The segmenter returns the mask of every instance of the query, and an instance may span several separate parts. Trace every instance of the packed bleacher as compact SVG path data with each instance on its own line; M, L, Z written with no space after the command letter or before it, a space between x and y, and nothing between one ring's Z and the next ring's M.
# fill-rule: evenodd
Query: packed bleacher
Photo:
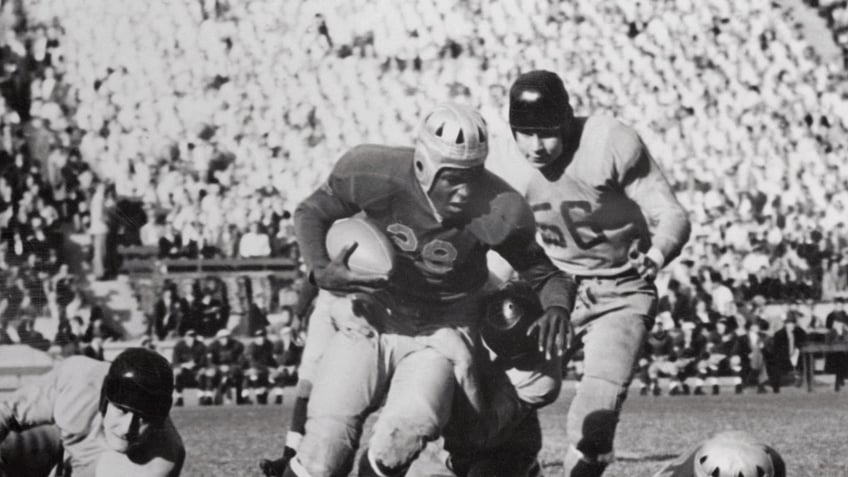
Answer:
M848 67L848 3L844 0L804 0L811 7L816 9L818 13L825 21L835 42L841 50L844 63Z
M562 74L577 114L610 113L635 126L693 217L692 241L657 283L671 319L663 326L683 334L683 323L692 322L714 334L723 318L741 339L757 321L762 302L831 302L848 292L848 163L845 159L848 105L844 65L825 63L773 2L692 1L454 2L435 0L413 4L367 0L351 2L193 1L36 0L16 10L11 1L4 4L2 155L0 186L3 316L0 339L18 342L28 316L53 316L59 336L80 336L91 323L78 283L116 276L119 244L148 246L162 259L294 257L291 215L294 205L322 180L332 162L346 149L361 142L408 143L422 107L447 98L473 103L484 111L494 132L504 134L505 92L519 71L544 67ZM172 286L168 303L147 309L152 337L173 339L191 329L210 340L230 322L219 315L207 331L181 323L161 324L163 310L200 320L206 294ZM74 233L89 236L89 257L78 271L63 268L62 237ZM265 282L251 288L276 313L281 285ZM239 320L247 320L253 296L229 300ZM228 278L217 302L245 291ZM803 329L821 329L813 318L799 321ZM839 5L830 12L839 24Z

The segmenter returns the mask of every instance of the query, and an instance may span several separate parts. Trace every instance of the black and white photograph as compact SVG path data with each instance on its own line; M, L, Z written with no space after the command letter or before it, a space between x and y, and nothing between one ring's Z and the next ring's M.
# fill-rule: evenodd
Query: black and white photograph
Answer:
M0 0L0 477L848 477L848 1L838 0Z

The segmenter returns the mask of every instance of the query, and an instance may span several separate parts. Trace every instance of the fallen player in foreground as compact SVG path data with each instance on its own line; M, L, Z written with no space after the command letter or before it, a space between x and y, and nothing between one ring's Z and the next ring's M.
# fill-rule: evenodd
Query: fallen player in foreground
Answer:
M129 348L116 357L112 364L80 356L70 357L58 363L54 369L18 390L8 400L0 402L0 476L47 475L32 472L36 469L57 469L57 475L72 475L76 477L136 476L169 477L179 475L185 458L185 451L182 440L169 417L174 389L173 373L167 360L154 351L140 348ZM51 452L34 452L33 445ZM64 458L56 451L64 447ZM27 474L20 473L20 469L26 469Z
M786 477L786 468L783 460L776 450L746 433L739 431L728 431L717 434L703 442L662 469L653 477Z
M547 357L538 348L536 337L527 333L528 328L542 313L542 306L529 284L521 281L510 281L501 285L486 298L487 310L481 329L481 342L475 359L480 372L484 403L483 412L476 412L461 401L455 401L451 418L444 434L444 452L427 453L414 463L406 477L535 477L541 475L541 467L537 459L542 447L542 436L537 410L556 401L560 391L563 359L559 357Z

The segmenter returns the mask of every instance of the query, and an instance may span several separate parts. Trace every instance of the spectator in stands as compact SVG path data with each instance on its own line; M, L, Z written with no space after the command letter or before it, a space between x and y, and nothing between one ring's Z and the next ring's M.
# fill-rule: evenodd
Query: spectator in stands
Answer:
M826 356L825 373L833 373L835 376L835 391L839 391L844 386L846 377L848 377L848 352L833 352ZM831 323L825 341L828 344L848 344L848 318L844 313L835 317Z
M757 385L757 394L762 394L767 392L766 387L768 380L768 376L765 363L764 350L768 337L766 332L769 323L761 319L754 319L746 323L746 334L740 338L740 356L742 360L742 371L743 385Z
M183 313L182 304L179 299L175 294L175 288L172 283L163 288L161 297L154 306L154 330L156 337L160 340L177 337L182 324Z
M104 182L96 182L94 192L91 202L91 221L89 229L89 233L91 237L92 251L92 270L97 280L106 279L106 273L107 235L109 231L107 213L107 207L108 207L106 190L107 186Z
M242 393L244 376L242 368L244 357L244 346L240 341L232 339L230 331L225 328L217 332L215 339L207 350L211 356L210 364L216 368L218 377L220 375L218 393L227 401L232 402L231 394L235 394L235 402L240 405L245 403Z
M66 317L66 308L72 302L76 296L76 284L75 277L69 271L68 265L63 263L59 267L58 271L51 277L51 288L54 294L57 308L58 316L62 318Z
M94 336L88 344L83 348L82 353L85 356L101 361L105 360L104 355L103 341L102 337L98 336Z
M267 234L261 230L261 223L257 221L251 224L250 230L241 237L239 245L239 256L244 258L267 257L271 255L270 239Z
M203 228L199 221L196 217L187 222L185 226L181 229L180 235L183 243L181 252L182 256L189 258L198 258L200 251L203 246Z
M735 393L740 395L743 391L743 383L742 376L743 372L742 363L743 350L740 343L740 337L736 334L737 322L733 318L721 317L716 323L716 338L710 351L709 377L706 384L712 386L712 393L715 395L719 394L720 387L718 383L718 377L730 377L734 385Z
M844 323L848 323L848 313L845 309L845 303L846 299L841 297L836 299L833 310L826 316L825 323L825 327L832 330L834 321L841 321Z
M164 232L160 237L158 241L159 253L159 258L178 258L183 256L183 243L182 238L173 224L169 223L166 227Z
M215 297L215 291L208 289L203 290L200 300L196 304L192 311L193 314L192 323L199 335L205 338L210 338L215 336L226 325L226 321L223 319L224 307L223 303Z
M158 247L160 243L160 239L163 234L162 218L157 214L153 206L149 206L145 208L146 221L139 231L139 238L142 246L154 247Z
M276 257L288 257L293 258L292 255L293 250L296 246L296 242L294 239L294 229L290 213L285 211L282 218L278 221L275 227L274 233L270 240L272 255Z
M732 291L724 282L720 273L716 271L710 271L708 275L709 279L706 283L709 288L712 306L715 311L722 316L728 317L735 315L735 298Z
M246 351L245 368L244 372L246 384L245 388L242 392L242 398L245 403L255 402L259 404L268 404L268 394L270 383L269 379L270 371L276 367L276 363L274 359L273 346L271 342L267 339L267 331L263 328L256 331L252 334L253 340L248 346ZM250 399L250 393L253 393L253 400Z
M177 340L172 351L172 356L171 363L174 369L175 383L175 406L182 406L184 403L182 391L186 388L198 387L198 375L207 366L206 361L207 349L204 343L196 338L196 332L192 329L188 329L183 337ZM205 394L199 394L199 400L203 400L206 396Z
M691 301L685 290L681 289L681 285L679 281L671 279L668 284L668 292L661 297L658 303L658 313L668 311L675 323L680 323L684 321L691 321L693 317L693 313Z
M219 244L219 248L224 257L228 258L239 257L239 245L241 237L241 233L239 230L237 225L231 223L225 227L220 237Z
M15 342L12 338L7 331L6 323L0 320L0 345L4 345L15 344Z
M12 274L13 280L13 284L6 289L5 304L5 308L3 317L7 322L16 319L20 316L22 310L29 308L31 302L27 291L28 289L22 277L16 275L14 270Z
M91 308L89 322L83 337L83 342L91 342L95 337L99 337L104 341L118 341L122 339L122 335L120 331L116 329L112 323L107 321L104 313L102 307L96 305Z
M17 332L20 344L24 344L42 351L47 351L50 346L50 342L39 332L34 329L35 321L33 317L25 313L22 317L17 327Z
M59 356L66 357L79 353L79 342L77 336L73 333L70 321L65 318L61 318L59 322L58 328L53 340L53 345L57 347Z
M800 354L800 348L805 344L807 336L805 331L797 325L797 316L790 311L785 317L783 327L776 331L772 338L769 355L767 357L767 371L772 389L775 393L779 393L785 377L789 376L796 385L801 384L797 371Z
M256 336L257 332L266 330L270 323L268 319L267 312L265 305L265 300L263 295L257 295L252 301L250 296L246 297L249 302L247 309L247 336Z
M640 391L640 395L647 395L649 391L655 396L659 396L661 392L659 381L659 376L676 376L676 367L669 360L674 348L673 337L669 334L666 322L666 316L670 321L670 315L667 311L656 317L653 327L647 338L644 355L639 362L642 383Z
M84 339L85 333L87 328L81 316L75 314L70 320L71 332L80 340Z
M273 351L276 367L271 374L271 379L273 382L273 388L271 392L275 397L275 404L283 404L283 388L296 385L298 381L298 374L297 370L299 365L304 345L301 335L289 326L284 326L279 331L279 339L273 343Z
M674 354L676 358L678 373L675 378L681 388L683 395L689 395L691 390L688 381L693 379L696 390L700 390L703 385L703 381L698 375L698 369L702 361L706 356L706 338L700 332L700 327L693 322L689 321L683 321L680 326L681 332L680 337L675 344Z

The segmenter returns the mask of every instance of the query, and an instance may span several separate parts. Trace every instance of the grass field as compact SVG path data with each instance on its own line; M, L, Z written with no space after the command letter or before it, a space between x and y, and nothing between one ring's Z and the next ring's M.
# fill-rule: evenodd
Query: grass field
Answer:
M617 460L604 475L611 477L650 476L665 462L714 432L730 429L746 430L772 444L786 459L789 477L848 477L848 393L833 393L831 388L820 387L813 393L790 387L778 395L730 394L700 397L649 397L633 396L626 402L616 441ZM173 410L173 417L184 438L188 452L184 476L259 476L257 462L260 457L277 455L282 448L285 420L289 417L291 398L282 406L227 406L212 408L185 407ZM573 391L567 388L556 403L543 410L541 417L545 441L541 458L547 476L560 476L564 440L563 427L565 416Z

